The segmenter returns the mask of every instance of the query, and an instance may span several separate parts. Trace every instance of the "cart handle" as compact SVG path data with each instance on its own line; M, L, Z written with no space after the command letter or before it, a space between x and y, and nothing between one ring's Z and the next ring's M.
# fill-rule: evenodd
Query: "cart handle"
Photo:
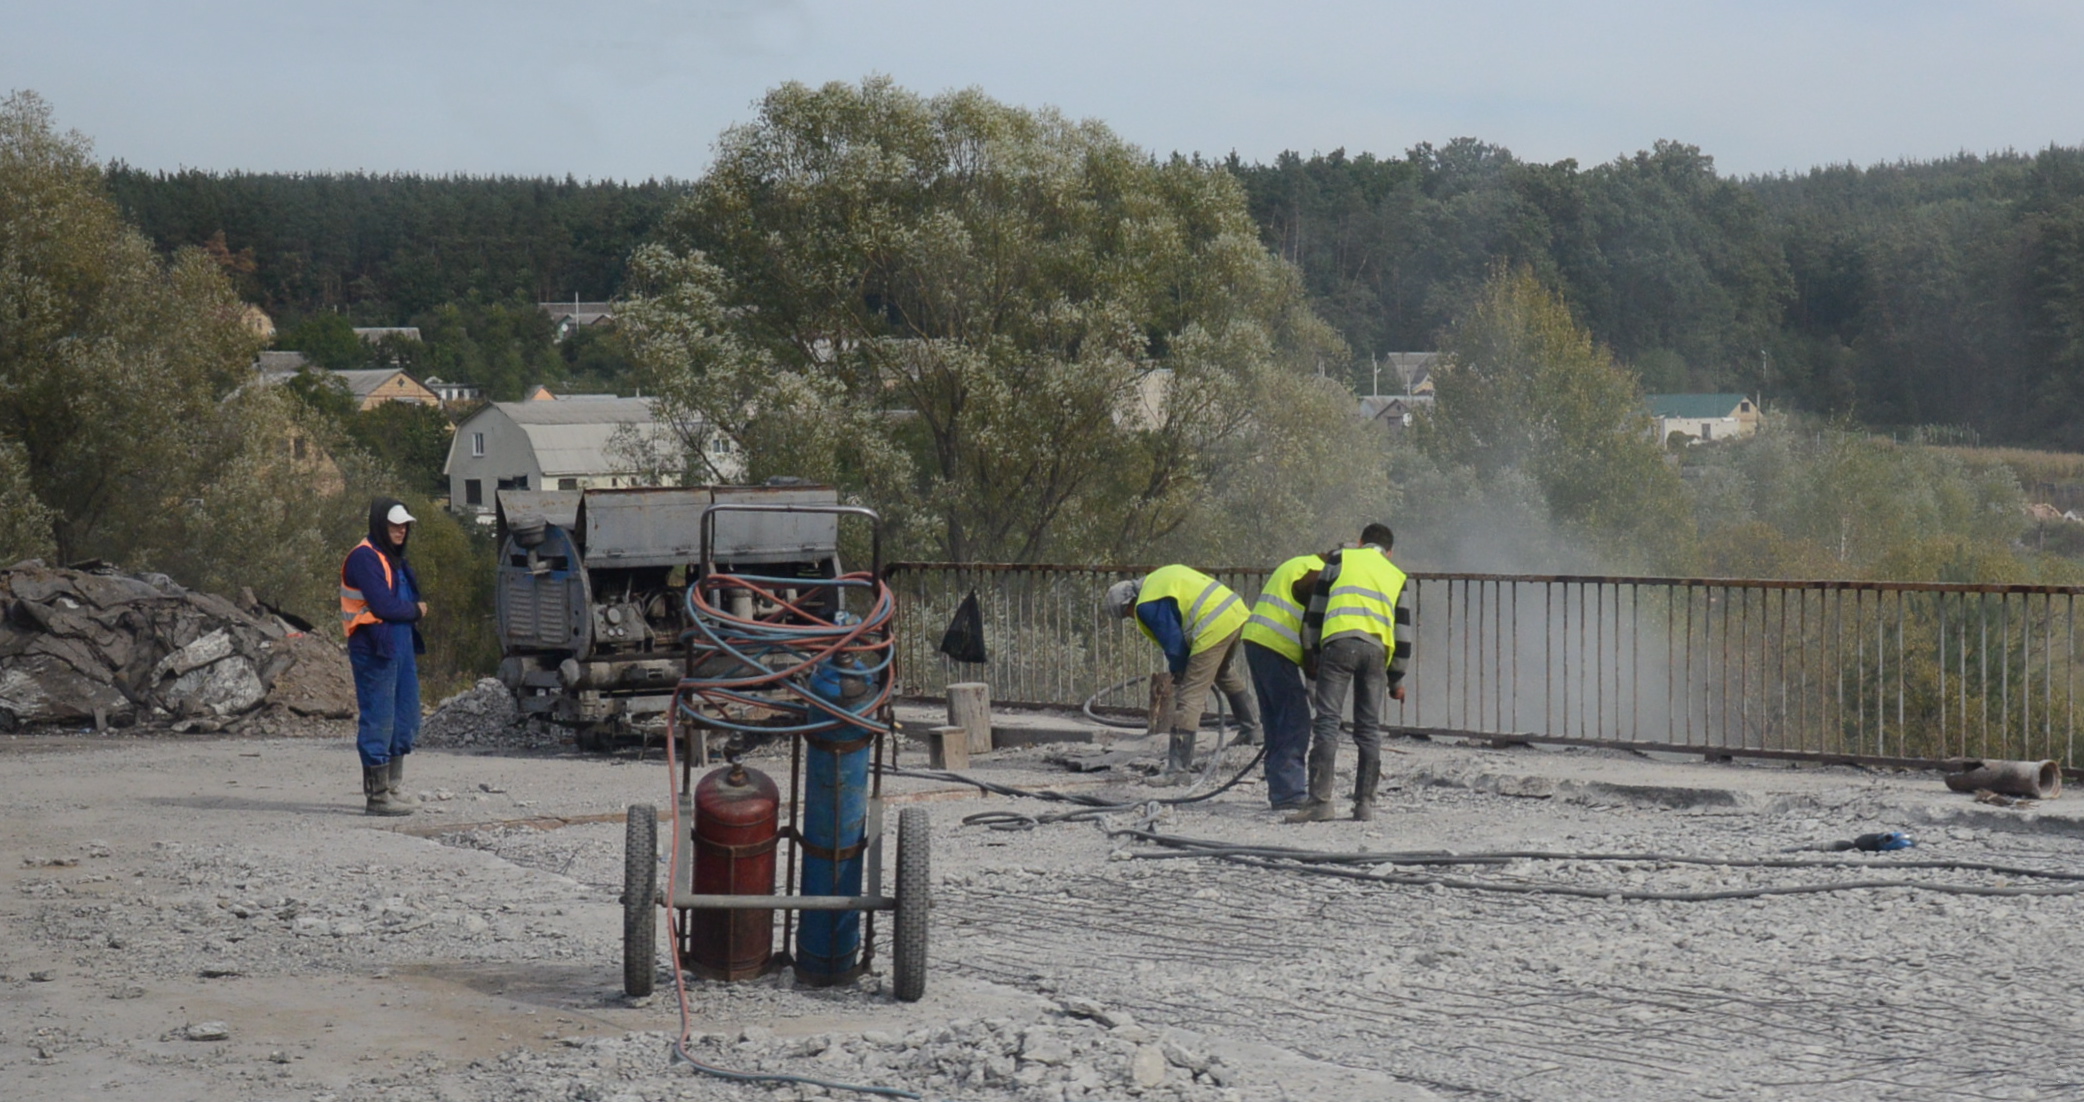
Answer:
M872 578L881 578L881 550L882 525L879 513L864 506L809 504L740 503L715 503L704 508L700 521L700 564L705 576L711 569L715 527L713 515L722 512L810 513L862 517L870 521L872 528Z

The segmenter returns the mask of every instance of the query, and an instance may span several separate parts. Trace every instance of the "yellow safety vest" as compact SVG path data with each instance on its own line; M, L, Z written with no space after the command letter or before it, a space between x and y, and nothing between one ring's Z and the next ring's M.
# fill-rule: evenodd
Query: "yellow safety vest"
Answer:
M1243 640L1259 644L1300 665L1304 656L1300 636L1304 609L1293 600L1292 588L1297 580L1311 571L1322 569L1325 564L1321 556L1309 554L1290 559L1276 567L1265 583L1243 631Z
M1151 572L1144 580L1136 601L1137 605L1170 597L1178 604L1191 655L1203 652L1239 630L1247 622L1248 614L1237 593L1208 576L1183 565L1170 565ZM1135 619L1140 630L1156 644L1156 637L1139 617Z
M345 636L351 636L356 629L366 625L383 623L381 619L369 610L365 596L360 589L349 586L346 575L346 559L342 561L340 586L340 618ZM383 568L387 587L395 588L395 579L390 560L366 538L356 548L368 547L375 552Z
M1395 606L1407 576L1381 552L1371 546L1345 550L1341 557L1341 568L1331 588L1320 638L1328 640L1347 632L1362 631L1374 637L1393 653L1395 645Z

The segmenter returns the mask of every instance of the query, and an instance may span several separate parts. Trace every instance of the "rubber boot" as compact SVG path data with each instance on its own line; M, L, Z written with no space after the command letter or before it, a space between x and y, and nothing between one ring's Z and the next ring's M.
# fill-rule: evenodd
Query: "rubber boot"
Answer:
M1190 783L1192 779L1191 764L1197 738L1197 731L1173 731L1170 736L1167 762L1163 773L1146 782L1154 786L1171 787Z
M388 791L388 766L369 767L365 766L363 771L365 795L367 800L365 814L380 816L404 816L412 814L412 809L399 806L391 802Z
M1313 740L1308 757L1309 800L1286 818L1285 823L1300 823L1330 821L1336 817L1332 788L1335 780L1336 746L1331 744L1319 744Z
M1365 822L1373 820L1375 797L1379 784L1381 768L1379 756L1364 757L1357 764L1353 816L1355 820Z
M1259 746L1264 744L1263 726L1258 713L1257 703L1248 692L1225 695L1230 704L1237 730L1228 746Z
M391 758L386 767L386 787L389 800L393 805L410 809L418 803L417 798L402 790L404 775L403 766L404 758L402 754Z

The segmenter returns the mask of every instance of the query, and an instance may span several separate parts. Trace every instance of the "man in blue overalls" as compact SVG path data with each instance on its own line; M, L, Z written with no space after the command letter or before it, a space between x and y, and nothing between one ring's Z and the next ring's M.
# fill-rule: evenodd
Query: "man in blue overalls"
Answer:
M367 536L348 555L341 568L341 618L355 683L359 713L357 747L363 768L366 814L394 816L413 814L402 790L404 758L412 750L421 717L415 655L424 653L424 643L416 623L427 613L412 566L406 560L406 548L414 518L396 499L380 498L371 503Z

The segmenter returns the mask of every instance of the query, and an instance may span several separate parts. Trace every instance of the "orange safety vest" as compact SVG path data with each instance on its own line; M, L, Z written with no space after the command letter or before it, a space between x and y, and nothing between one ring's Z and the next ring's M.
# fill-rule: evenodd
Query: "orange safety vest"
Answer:
M367 601L362 591L348 585L345 570L347 561L344 557L341 569L340 596L340 617L344 634L350 637L357 628L367 625L382 623L382 619L369 611ZM395 579L391 564L386 556L365 538L354 550L367 547L376 553L383 568L387 587L395 588Z

